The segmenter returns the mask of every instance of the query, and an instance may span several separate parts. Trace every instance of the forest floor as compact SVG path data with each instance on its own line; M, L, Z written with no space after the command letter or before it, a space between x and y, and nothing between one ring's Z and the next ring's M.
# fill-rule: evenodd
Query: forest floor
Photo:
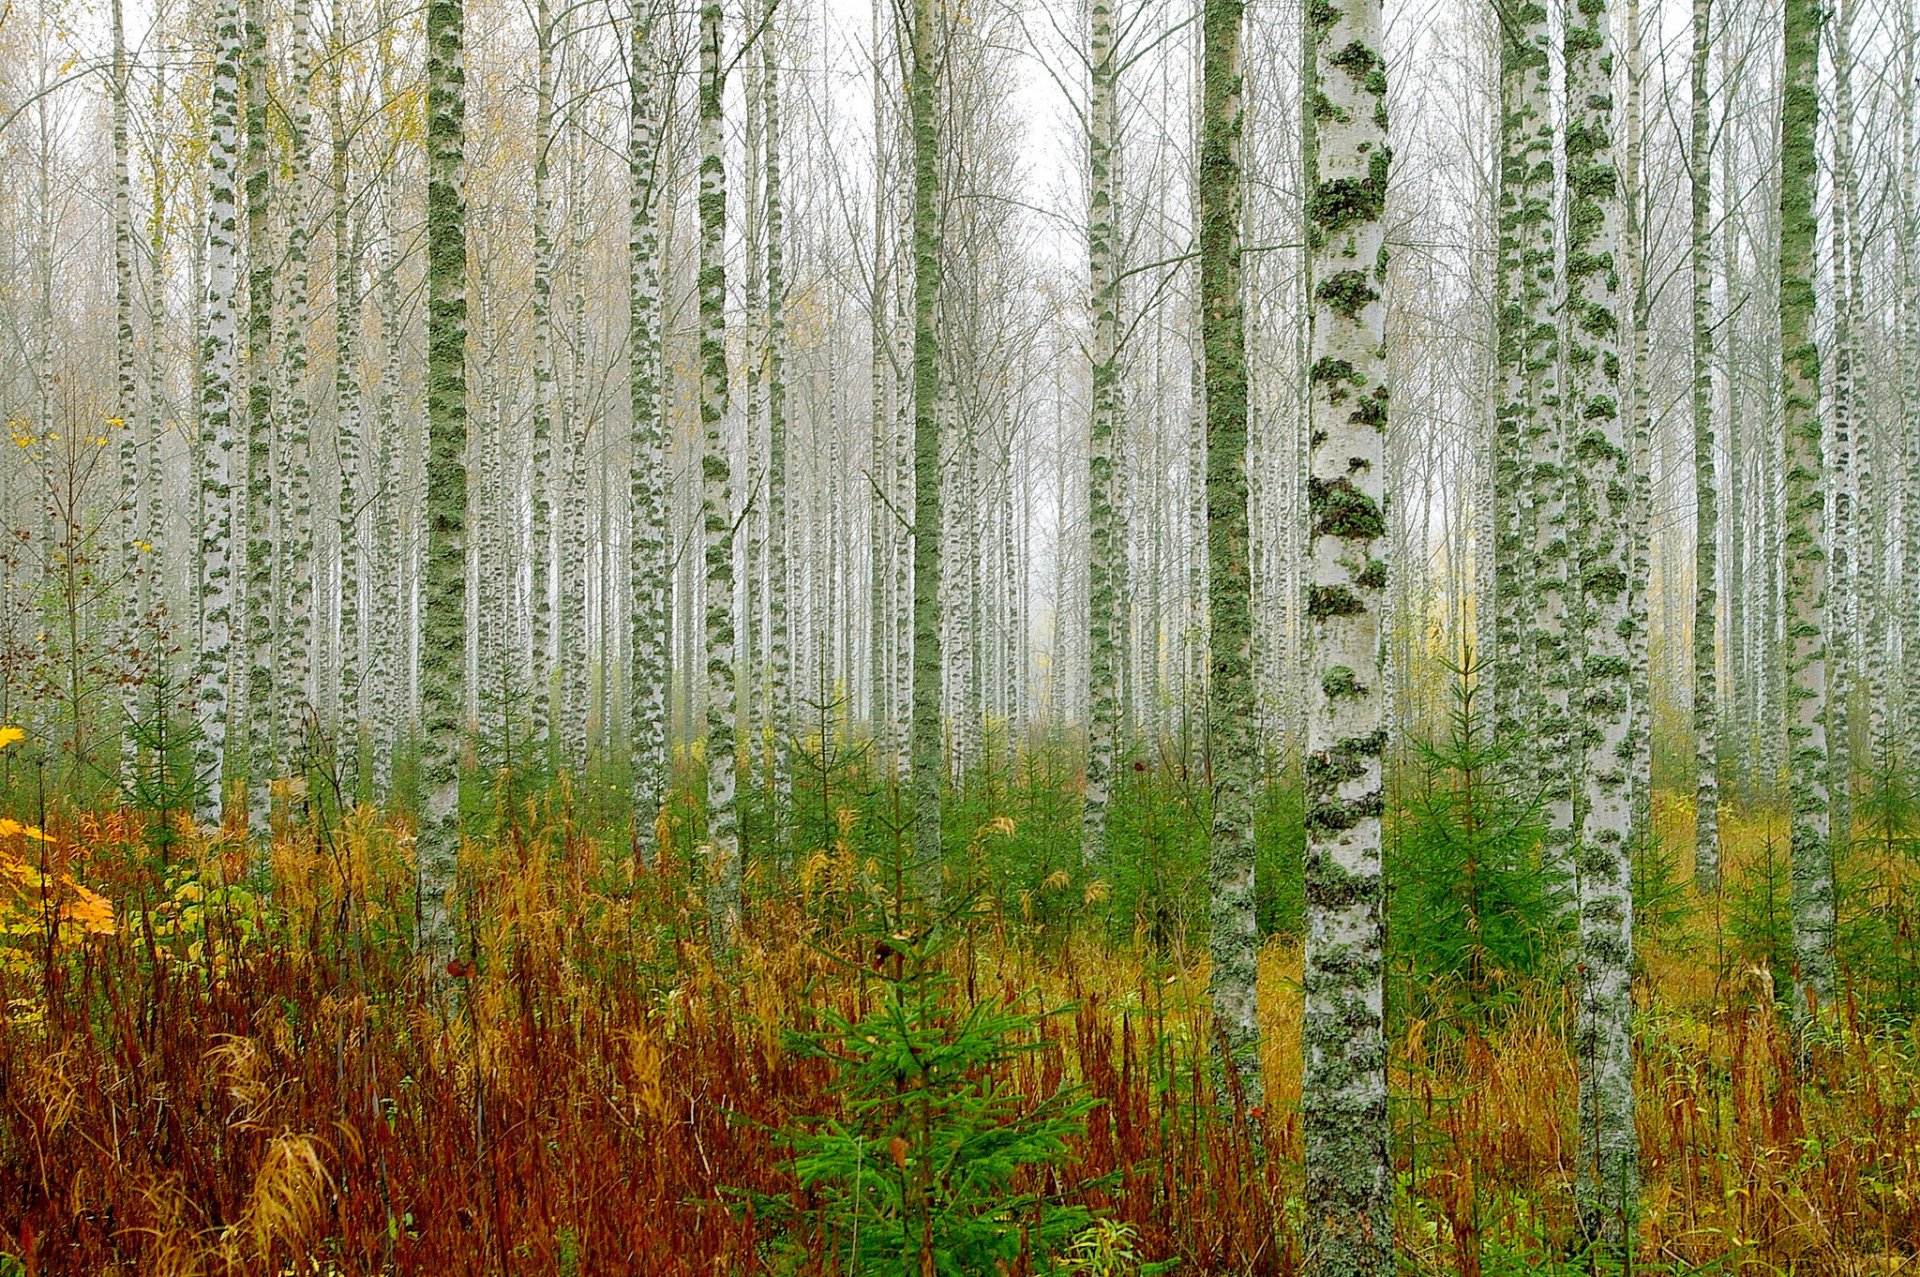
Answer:
M851 1117L838 1062L801 1044L805 1034L866 1012L890 964L861 903L881 890L843 812L837 839L795 859L775 886L755 864L737 954L716 966L705 941L703 893L672 824L659 862L636 872L628 851L551 821L467 849L467 946L449 981L422 982L406 955L413 896L406 829L364 812L337 828L290 827L274 843L270 902L248 891L243 850L188 840L159 863L124 813L57 822L50 841L9 839L68 928L15 919L0 981L0 1273L600 1274L828 1273L845 1241L818 1191L800 1189L790 1168L797 1133ZM1147 947L1071 921L1050 927L980 906L941 956L951 1004L1028 1007L1029 1049L996 1057L996 1080L1029 1111L1068 1087L1097 1102L1058 1159L1017 1171L1023 1211L1081 1205L1100 1223L1076 1238L1074 1272L1285 1273L1300 1271L1299 944L1275 937L1261 954L1265 1106L1250 1113L1212 1099L1204 940ZM1726 941L1727 903L1687 892L1659 934L1643 941L1639 992L1640 1272L1887 1274L1920 1272L1920 1032L1847 1001L1822 1013L1801 1051L1783 1026L1771 975ZM1493 989L1457 1015L1396 1017L1392 1071L1401 1248L1407 1273L1515 1274L1605 1271L1575 1252L1571 1203L1577 1099L1569 998L1556 982ZM1729 881L1772 852L1765 824L1728 819ZM1683 805L1660 805L1661 837L1683 845L1692 827ZM1023 1245L1007 1272L1050 1270L1039 1246ZM905 1166L874 1157L875 1184Z

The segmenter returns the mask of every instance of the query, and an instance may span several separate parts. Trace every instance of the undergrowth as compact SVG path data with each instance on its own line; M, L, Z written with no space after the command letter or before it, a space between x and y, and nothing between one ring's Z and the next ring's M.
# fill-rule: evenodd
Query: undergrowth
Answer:
M793 807L759 810L740 948L717 966L707 943L696 801L684 792L664 812L660 855L643 864L620 822L596 816L568 786L487 785L463 858L463 938L451 981L425 981L408 958L414 911L411 830L404 818L290 791L277 806L268 892L247 845L125 810L49 810L3 840L9 856L113 909L35 919L0 962L0 1273L774 1273L919 1272L896 1251L852 1248L854 1229L951 1238L949 1272L1300 1272L1299 983L1296 793L1279 765L1263 805L1262 1112L1223 1111L1209 1089L1204 909L1204 788L1166 758L1121 766L1106 862L1080 862L1076 779L1062 750L1025 750L953 796L948 827L949 914L936 929L903 916L886 888L905 824L897 798L864 758L797 741ZM1797 1049L1779 1012L1773 885L1777 815L1727 810L1724 893L1702 897L1689 886L1690 805L1661 793L1652 834L1679 859L1664 876L1681 910L1649 914L1637 983L1642 1193L1638 1273L1895 1273L1920 1260L1920 1047L1897 962L1848 958L1846 991ZM1578 1250L1570 1200L1576 1092L1569 997L1549 940L1515 921L1558 889L1537 871L1532 832L1495 787L1462 797L1463 775L1498 763L1460 738L1435 744L1396 809L1393 1102L1399 1238L1408 1273L1569 1274L1607 1271ZM1844 956L1907 943L1912 824L1889 804L1865 803L1851 863L1878 894L1854 901ZM978 1177L962 1183L939 1158L955 1141L984 1152ZM951 1053L916 1083L901 1061ZM908 1196L878 1202L873 1170Z

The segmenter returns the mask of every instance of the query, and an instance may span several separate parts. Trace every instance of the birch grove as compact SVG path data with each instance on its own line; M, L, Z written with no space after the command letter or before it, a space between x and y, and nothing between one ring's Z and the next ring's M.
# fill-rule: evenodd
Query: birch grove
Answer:
M1812 1224L1789 1256L1779 1186L1702 1180L1819 1162L1838 1184L1894 1183L1898 1159L1839 1119L1865 1077L1902 1076L1920 979L1920 171L1915 0L712 0L591 7L568 0L31 0L0 14L0 383L10 436L0 501L0 982L34 1034L77 1032L108 944L176 944L207 990L253 997L261 971L365 982L405 953L407 986L353 996L418 1013L382 1039L443 1043L396 1073L474 1105L504 1064L487 1037L607 1015L608 1100L633 1130L663 1121L684 1041L760 1042L749 1088L685 1101L686 1129L721 1144L754 1122L788 1144L659 1200L754 1203L713 1230L713 1264L794 1271L1137 1271L1476 1272L1502 1254L1537 1269L1717 1263L1739 1237L1780 1265L1838 1270L1916 1241L1896 1190ZM976 1216L930 1153L943 1120L1024 1133L961 1159L999 1186ZM296 1262L338 1220L296 1240L201 1209L230 1269ZM523 1252L593 1271L611 1226L573 1222ZM1734 1157L1760 1086L1800 1152ZM1552 1136L1469 1139L1513 1095ZM1671 1105L1683 1057L1710 1113L1735 1115L1704 1134ZM54 1235L47 1178L0 1234ZM518 1136L476 1109L469 1162ZM893 1075L856 1084L889 1031L905 1040ZM473 1227L500 1240L536 1209L516 1203ZM379 1271L412 1271L404 1210ZM353 940L324 963L300 948L328 926ZM839 1188L844 1158L899 1199ZM342 1202L369 1191L315 1151Z

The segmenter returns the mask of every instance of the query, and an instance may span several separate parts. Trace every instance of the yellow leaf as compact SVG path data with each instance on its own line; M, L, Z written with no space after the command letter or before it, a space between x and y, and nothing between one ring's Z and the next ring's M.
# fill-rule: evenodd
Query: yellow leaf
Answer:
M0 727L0 750L5 748L24 739L25 735L23 729L15 726Z

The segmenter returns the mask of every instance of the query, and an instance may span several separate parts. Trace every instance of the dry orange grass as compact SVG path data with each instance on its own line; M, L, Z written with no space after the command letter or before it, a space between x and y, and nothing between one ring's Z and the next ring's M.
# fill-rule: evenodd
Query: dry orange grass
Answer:
M701 891L669 824L654 871L542 812L527 812L513 837L467 847L472 967L459 981L466 1013L447 1023L417 997L400 950L412 845L404 828L361 815L323 839L293 828L276 839L274 914L207 888L167 914L159 884L121 880L112 894L154 909L90 949L50 1014L0 1023L0 1248L34 1256L31 1272L265 1273L330 1255L338 1272L562 1271L563 1229L597 1257L577 1272L630 1272L767 1271L766 1235L723 1199L729 1184L783 1192L769 1127L834 1101L830 1077L790 1058L783 1030L867 997L861 940L843 924L874 872L854 854L850 811L834 844L799 858L788 890L761 879L737 963L717 971L700 935ZM1669 1271L1828 1274L1920 1273L1920 1037L1874 1032L1849 1005L1827 1009L1803 1056L1781 1025L1767 971L1739 959L1727 934L1727 898L1693 898L1676 934L1647 936L1641 948L1639 1077L1644 1259ZM1104 1099L1080 1151L1088 1201L1137 1229L1143 1255L1180 1260L1184 1271L1294 1272L1298 1254L1301 949L1270 941L1259 957L1266 1163L1255 1168L1244 1136L1203 1104L1210 1022L1204 944L1158 953L1084 932L1046 944L1028 943L1017 920L990 918L950 954L958 997L1017 997L1078 1012L1047 1022L1045 1049L1019 1066L1030 1093L1079 1083ZM1521 990L1485 1021L1395 1022L1391 1078L1403 1249L1423 1273L1544 1272L1547 1254L1569 1245L1577 1078L1565 991L1545 983ZM1729 880L1749 871L1771 829L1767 819L1725 818ZM171 881L218 885L233 856L202 846ZM1691 811L1663 801L1655 823L1670 846L1690 845ZM138 832L97 826L79 839L104 859ZM478 1257L446 1268L445 1247L469 1244Z

